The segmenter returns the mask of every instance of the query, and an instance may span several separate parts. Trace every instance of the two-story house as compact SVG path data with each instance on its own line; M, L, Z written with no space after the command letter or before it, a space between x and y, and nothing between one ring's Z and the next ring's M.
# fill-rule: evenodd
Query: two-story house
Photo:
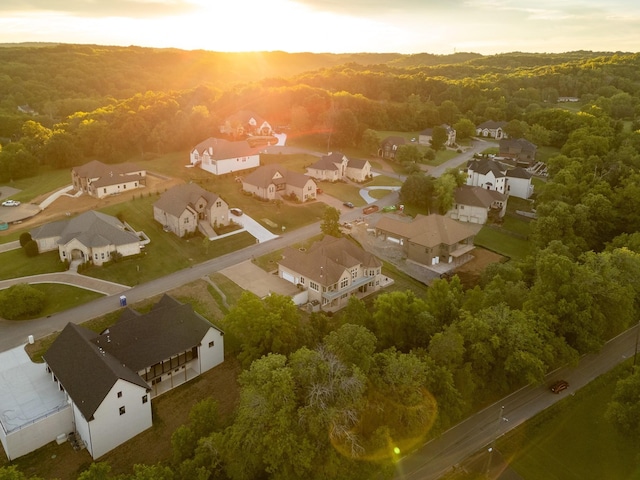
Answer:
M210 236L210 227L227 225L230 220L228 204L218 195L208 191L194 183L189 183L175 186L165 192L153 205L154 219L161 224L165 230L170 231L180 237L194 232L197 228L206 236Z
M196 145L190 152L190 161L191 165L198 166L202 169L215 175L222 175L246 170L256 168L260 165L260 148L250 146L246 140L232 141L211 137Z
M226 118L224 122L220 127L220 132L227 135L237 138L242 138L248 136L267 136L272 135L274 131L269 122L254 112L246 110L241 110Z
M467 185L480 187L507 195L527 199L531 197L534 190L534 186L531 182L532 174L520 167L510 168L497 161L484 158L486 159L474 160L469 161L467 169Z
M495 215L502 219L506 211L507 201L508 197L504 194L477 186L462 185L454 191L454 202L452 207L447 214L450 218L463 222L482 224L486 223L489 217L490 212L495 212Z
M534 164L537 150L537 146L522 137L518 139L502 139L499 143L499 155L505 158L512 159L515 163L515 165L527 168L532 166Z
M389 136L384 139L381 143L378 152L378 156L385 159L394 160L399 149L401 147L407 143L404 137L396 136Z
M445 131L447 135L447 139L445 142L445 147L454 147L456 144L456 137L457 133L455 129L450 126L446 124L442 124L441 126ZM427 128L419 133L418 143L421 145L426 145L430 147L433 136L433 128Z
M273 200L286 197L294 197L298 200L304 202L316 199L317 191L317 185L312 178L304 174L287 170L281 166L275 164L261 167L256 170L242 179L243 190L256 196L264 200Z
M307 250L302 250L290 247L284 250L283 257L278 263L278 276L288 281L307 291L308 295L308 302L315 303L323 309L334 310L344 307L347 303L350 296L356 294L360 296L375 292L389 282L388 277L385 281L381 273L382 262L373 255L357 246L349 240L326 235L322 240L315 243Z
M371 165L367 160L361 159L350 159L340 152L331 152L327 155L323 155L317 162L306 168L307 175L317 180L328 181L333 182L343 180L347 178L361 183L371 176Z
M502 121L497 121L489 120L479 124L476 128L476 135L480 137L488 138L492 138L498 140L508 137L504 130L508 122Z

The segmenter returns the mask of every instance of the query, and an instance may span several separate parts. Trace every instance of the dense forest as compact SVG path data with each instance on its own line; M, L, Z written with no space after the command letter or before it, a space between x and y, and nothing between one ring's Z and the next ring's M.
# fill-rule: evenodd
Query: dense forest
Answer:
M67 167L94 158L109 162L187 149L213 133L224 118L241 109L253 110L290 134L335 147L373 146L371 130L414 131L443 124L476 125L486 120L504 120L511 136L524 137L555 152L548 161L549 180L535 200L537 215L531 238L533 252L525 261L491 265L474 288L465 289L457 277L434 281L422 298L410 292L382 293L370 306L354 298L340 316L330 317L319 313L306 320L287 298L273 295L263 301L246 293L223 320L230 351L243 362L240 403L233 419L219 419L214 402L205 400L194 409L190 423L178 429L173 436L173 459L165 464L139 467L133 474L116 478L286 479L303 478L389 478L393 472L394 447L409 450L429 434L446 429L486 401L531 382L541 382L548 371L600 349L606 340L637 323L640 305L640 54L577 52L555 55L514 53L487 57L471 54L448 56L266 54L234 55L147 49L60 45L0 48L0 137L5 138L0 155L0 181L34 175L43 167ZM636 442L640 413L620 409L610 416ZM109 465L95 464L79 478L109 478ZM580 97L579 108L560 108L558 98ZM17 113L17 107L28 104L37 114Z

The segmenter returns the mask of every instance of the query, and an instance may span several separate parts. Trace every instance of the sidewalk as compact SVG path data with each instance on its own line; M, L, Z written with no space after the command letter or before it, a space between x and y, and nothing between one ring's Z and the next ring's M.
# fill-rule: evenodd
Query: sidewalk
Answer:
M17 278L0 281L0 290L16 284L25 283L33 284L44 283L57 283L69 285L93 291L107 295L113 295L121 293L129 289L130 287L123 285L70 272L57 272Z

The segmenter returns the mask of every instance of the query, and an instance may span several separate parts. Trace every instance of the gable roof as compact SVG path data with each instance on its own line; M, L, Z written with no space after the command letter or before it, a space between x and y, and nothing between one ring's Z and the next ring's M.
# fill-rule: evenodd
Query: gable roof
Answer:
M166 294L144 315L129 308L125 309L117 322L100 334L69 322L43 356L46 362L87 420L91 418L115 383L121 379L147 389L148 385L136 372L193 348L200 343L208 330L216 327L195 312L189 304L182 304Z
M476 186L463 185L455 190L454 195L455 204L462 205L474 206L488 208L496 201L505 201L507 196L496 191Z
M335 171L340 169L337 165L342 163L344 156L341 152L332 152L328 155L324 155L320 157L318 161L317 161L308 168L311 168L319 170L330 170Z
M469 161L468 166L468 170L484 175L486 175L491 172L495 178L500 178L505 177L504 168L497 162L493 160L484 158L479 160L473 160Z
M326 234L321 241L316 242L305 252L289 247L283 252L283 259L278 262L282 266L290 269L322 285L329 285L337 283L346 270L362 264L362 268L376 268L383 265L375 256L359 247L345 238L337 238Z
M400 136L389 136L382 140L381 144L382 146L389 145L404 145L407 143L405 138Z
M124 224L114 217L95 211L87 211L70 220L55 222L34 229L30 232L33 239L47 238L59 236L58 244L65 244L75 238L87 247L93 247L109 245L124 245L139 242L137 235L125 229Z
M526 153L527 152L535 152L537 148L536 145L523 138L519 138L517 139L506 139L500 140L499 145L500 152L513 149L515 151Z
M347 167L350 168L359 169L363 169L366 165L368 162L368 160L359 158L352 158L348 159Z
M124 366L115 358L92 341L100 335L85 328L69 322L44 355L44 359L58 380L71 397L78 408L86 419L90 420L101 403L117 381L122 379L148 390L148 386L140 376Z
M73 167L71 170L81 177L92 178L98 178L109 177L133 174L144 170L134 163L126 162L118 164L105 164L97 160L93 160L81 166Z
M115 357L125 366L136 372L180 353L190 350L201 342L207 331L211 328L216 328L211 323L195 312L190 304L182 304L165 294L160 302L154 306L150 312L142 315L134 316L128 314L106 330L99 336L92 339L93 343Z
M243 183L256 186L261 188L265 188L272 184L278 185L287 184L299 187L303 187L312 178L304 174L287 170L279 164L272 164L259 167L243 179ZM282 178L274 178L278 173Z
M423 246L432 248L442 244L453 245L475 235L475 229L468 225L456 221L448 217L432 214L426 216L418 214L410 223L390 216L383 216L376 226L376 229L386 231L393 234L399 235L407 239L412 243Z
M433 132L433 128L427 128L422 131L418 134L421 135L428 136L432 136ZM455 130L452 127L447 124L442 124L441 127L444 128L447 133L451 133Z
M255 121L257 126L259 126L266 122L266 120L252 111L246 110L241 110L229 116L226 120L231 123L250 124L251 120Z
M494 130L500 128L504 128L507 124L507 122L503 121L498 121L488 120L475 127L478 129L487 129Z
M211 137L196 145L191 151L197 151L199 155L203 155L207 151L210 157L216 160L222 160L255 155L259 153L261 147L251 147L246 140L236 141L230 141L223 139Z
M188 207L194 207L197 202L200 198L204 198L208 206L214 205L219 195L206 190L194 183L189 183L175 186L166 191L154 204L154 206L164 211L177 217Z
M517 167L506 171L506 176L509 178L513 178L528 179L532 178L532 174L525 169L521 167Z

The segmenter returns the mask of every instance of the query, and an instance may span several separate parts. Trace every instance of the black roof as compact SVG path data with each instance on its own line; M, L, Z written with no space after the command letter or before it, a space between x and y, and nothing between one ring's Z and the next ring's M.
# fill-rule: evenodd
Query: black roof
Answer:
M99 334L72 323L68 324L43 356L46 362L87 420L91 419L97 409L119 378L148 389L148 385L136 372L199 345L208 330L216 327L194 311L190 304L182 304L166 294L147 314L141 314L129 308L125 309L117 322Z

